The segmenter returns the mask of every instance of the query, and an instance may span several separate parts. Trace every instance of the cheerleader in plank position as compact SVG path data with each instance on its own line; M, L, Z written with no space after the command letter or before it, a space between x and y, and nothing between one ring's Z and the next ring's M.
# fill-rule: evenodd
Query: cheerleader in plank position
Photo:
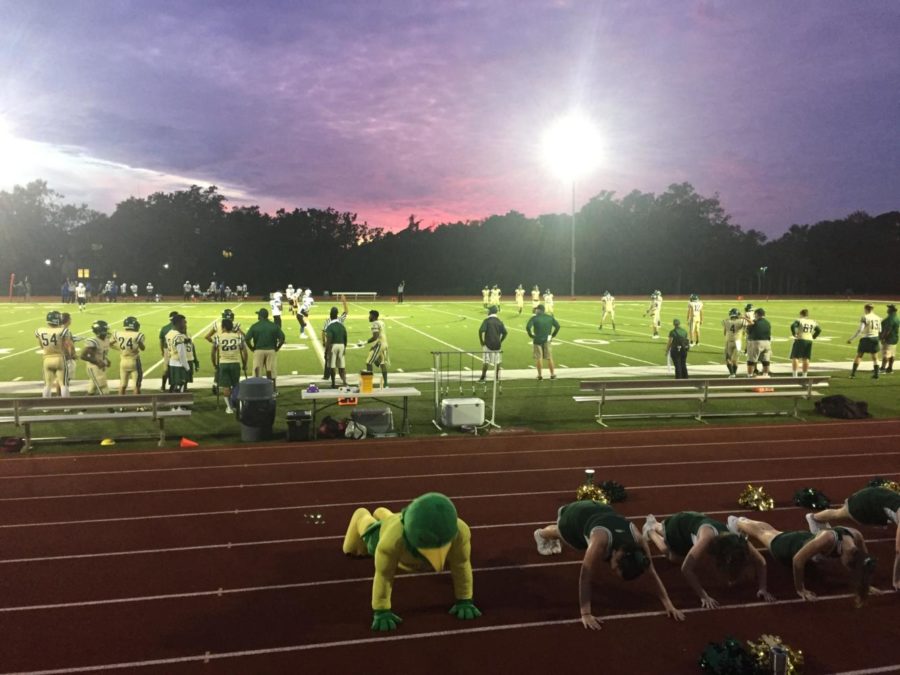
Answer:
M688 583L700 598L702 607L712 609L719 607L719 603L706 592L696 574L697 565L705 559L712 560L719 571L727 578L729 585L736 582L748 566L752 565L755 571L758 589L756 594L759 599L771 602L776 599L767 590L767 572L765 559L755 548L749 545L747 537L729 532L725 524L711 518L702 513L687 511L673 514L660 523L652 514L648 515L642 530L645 539L654 543L658 550L672 562L681 563L681 570Z
M601 629L601 619L592 612L592 582L604 563L608 564L615 574L625 581L633 580L649 570L657 594L665 609L667 615L678 621L684 621L684 614L673 605L663 584L653 566L648 546L634 526L610 507L589 500L572 502L559 509L557 522L534 531L534 536L540 555L554 555L562 552L561 541L584 553L579 582L579 596L581 620L584 627L594 630Z
M808 562L824 558L837 558L851 574L851 587L856 597L856 606L860 607L870 592L876 594L878 589L870 589L871 576L874 570L875 559L869 557L865 542L860 532L854 528L840 527L825 530L815 535L807 531L781 532L766 522L750 520L744 517L728 516L727 529L736 534L743 534L759 544L766 547L774 560L792 567L796 592L803 600L815 600L817 595L805 588L805 569Z
M892 583L894 590L900 591L900 493L881 487L869 487L861 490L850 496L840 508L823 510L815 514L811 513L806 515L810 530L814 535L836 523L855 523L863 525L887 526L892 522L896 528L895 539L895 555L893 569Z

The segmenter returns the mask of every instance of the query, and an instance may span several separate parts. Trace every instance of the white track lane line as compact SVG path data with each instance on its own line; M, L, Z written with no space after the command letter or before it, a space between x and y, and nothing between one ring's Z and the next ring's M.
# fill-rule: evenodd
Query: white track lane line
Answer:
M815 425L808 423L717 426L670 429L609 429L594 431L541 432L526 435L529 440L547 438L555 440L583 436L641 436L649 434L686 433L702 434L724 430L743 431L805 429L817 429L864 425L869 427L881 425L898 425L898 419L872 419L863 421L824 421ZM204 447L186 450L178 448L110 453L45 454L29 456L17 455L5 458L0 466L20 462L60 461L69 462L76 460L83 462L94 459L128 459L135 457L187 454L195 455L221 452L226 453L243 452L254 455L270 450L297 449L297 443L270 443L249 446L245 444ZM359 448L358 441L336 441L306 444L313 448L324 447L334 449L351 446ZM367 440L366 447L398 444L398 439ZM479 443L495 441L501 442L511 437L499 434L479 438ZM409 439L401 442L416 443L419 439ZM767 439L759 442L778 442L779 439Z
M44 670L1 674L6 675L66 675L85 672L96 672L188 663L204 663L228 659L261 656L392 642L403 642L415 640L506 631L580 624L580 618L554 620L483 626L419 633L391 634L365 638L225 652L206 653L187 656ZM769 603L756 602L721 605L718 609L690 608L682 610L687 614L712 611L722 613L727 611L798 604L808 601L797 598ZM665 612L657 610L616 614L601 616L603 621L613 621L666 616ZM816 602L825 602L852 598L849 593L829 596L819 596Z
M0 607L0 614L24 612L136 603L189 598L218 597L250 593L276 591L367 582L371 583L372 575L357 577L253 586L248 587L220 588L210 590L160 594L145 596L136 596L54 603ZM486 573L563 566L580 565L584 561L576 559L551 562L516 564L473 568L472 572L482 574ZM403 578L449 575L449 570L440 572L402 572ZM866 540L869 544L894 542L890 539ZM652 558L661 560L666 557L662 554L653 554ZM766 549L756 548L762 552Z
M121 557L212 550L225 550L263 546L343 540L343 535L322 535L315 537L298 537L223 543L160 548L156 549L136 549L75 554L66 554L5 559L0 559L0 564L17 564L112 557ZM546 520L519 523L506 523L469 525L472 530L542 526L547 524ZM760 512L743 509L704 511L706 515L757 514ZM795 506L786 506L773 508L765 513L792 511L800 510ZM629 520L638 521L646 519L644 515L624 516ZM673 514L658 514L659 519ZM893 541L893 539L886 539L882 541ZM866 540L872 542L883 540Z
M844 671L837 673L833 673L830 675L876 675L881 673L900 672L900 664L893 665L849 671Z
M410 455L310 460L213 465L96 471L16 475L0 476L0 480L11 480L110 475L121 475L155 473L169 473L179 471L192 471L219 470L331 463L340 463L370 461L399 461L413 459L431 459L445 457L472 457L489 455L510 456L528 454L645 449L724 446L755 445L770 443L802 443L861 440L873 440L889 438L899 438L900 434L883 434L879 435L862 435L843 437L809 437L759 441L755 440L742 441L736 440L728 440L705 442L606 446L592 446L577 448L540 449L502 452L438 453L419 455Z
M194 512L118 517L8 524L0 524L0 529L5 530L24 528L77 525L116 522L128 522L214 516L277 512L306 509L319 509L359 505L359 500L351 502L313 504L219 510L206 512ZM879 473L891 473L888 471L876 470L861 474L848 474L840 476L811 476L786 478L748 479L708 482L645 485L641 486L628 486L627 490L642 490L707 487L714 486L771 483L844 480L855 478L868 478ZM462 495L447 495L453 500L480 499L491 499L545 495L571 494L572 489L558 490ZM415 496L398 499L371 499L370 503L383 505L400 503L405 504L414 500Z
M200 486L87 493L76 493L0 498L0 503L9 502L120 496L200 492L253 488L264 488L337 483L355 481L405 480L425 478L476 476L542 472L581 471L586 467L579 466L513 469L461 472L431 472L424 474L408 474L381 476L362 476L251 483L240 483L209 486ZM775 457L745 457L736 459L680 461L598 465L593 468L598 471L619 470L629 468L643 468L694 465L729 464L752 462L770 462L868 458L900 455L900 451L889 451L872 453L853 453ZM242 468L246 465L240 465L235 468ZM435 459L432 455L426 459Z

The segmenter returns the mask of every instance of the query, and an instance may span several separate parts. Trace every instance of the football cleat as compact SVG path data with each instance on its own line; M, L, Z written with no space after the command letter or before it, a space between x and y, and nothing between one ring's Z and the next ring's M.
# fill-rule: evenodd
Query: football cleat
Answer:
M59 326L62 324L62 320L61 313L55 310L49 312L46 316L46 322L51 326Z

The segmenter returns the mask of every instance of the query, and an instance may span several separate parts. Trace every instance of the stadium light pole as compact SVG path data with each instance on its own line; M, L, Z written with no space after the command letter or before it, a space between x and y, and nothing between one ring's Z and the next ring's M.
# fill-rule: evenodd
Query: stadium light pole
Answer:
M571 230L571 281L570 290L571 296L575 298L575 280L576 266L575 229L576 209L575 194L576 180L590 172L599 161L601 150L600 136L591 122L582 113L574 112L555 122L544 134L543 145L545 159L552 172L571 186L572 193Z

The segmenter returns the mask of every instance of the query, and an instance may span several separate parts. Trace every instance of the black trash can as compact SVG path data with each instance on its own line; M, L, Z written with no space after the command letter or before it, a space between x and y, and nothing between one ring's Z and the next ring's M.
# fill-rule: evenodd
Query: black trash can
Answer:
M312 440L312 411L308 410L296 410L290 411L286 414L287 428L287 442L300 442Z
M240 382L238 394L238 407L237 414L241 427L241 440L247 442L251 442L271 439L276 412L276 405L273 382L267 378L248 378Z

